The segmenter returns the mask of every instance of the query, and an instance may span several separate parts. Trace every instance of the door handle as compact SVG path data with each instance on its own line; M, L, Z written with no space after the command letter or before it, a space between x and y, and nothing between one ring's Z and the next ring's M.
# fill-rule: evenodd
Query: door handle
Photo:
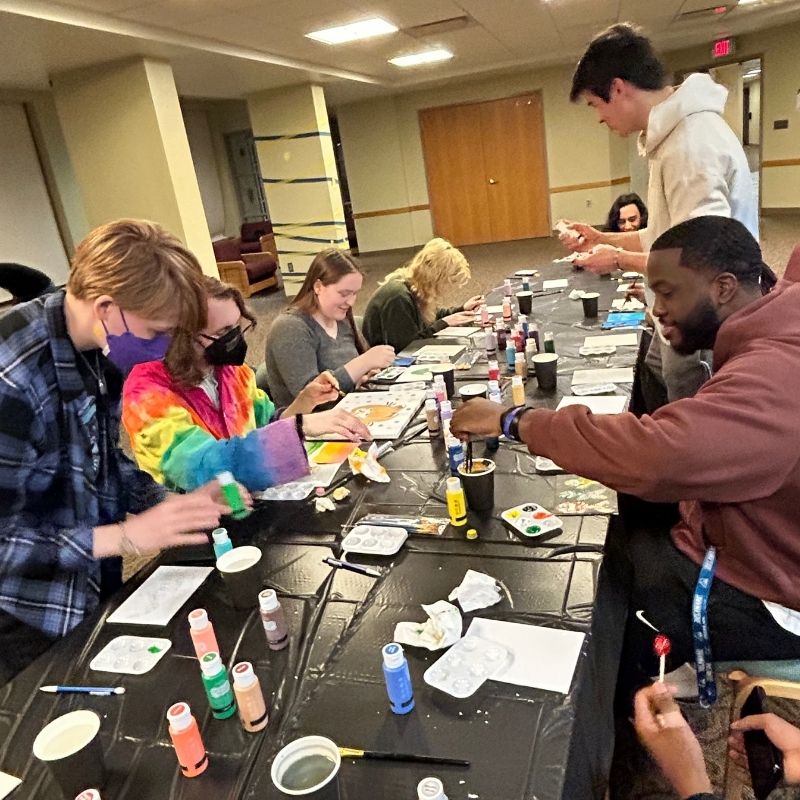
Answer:
M493 178L489 178L488 182L489 182L490 185L494 185L497 184L497 180L496 180Z

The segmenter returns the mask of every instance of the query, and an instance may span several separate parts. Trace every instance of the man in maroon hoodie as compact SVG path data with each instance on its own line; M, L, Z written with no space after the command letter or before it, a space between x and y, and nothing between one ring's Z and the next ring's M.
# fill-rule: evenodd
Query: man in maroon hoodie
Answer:
M784 279L767 294L775 276L763 262L759 246L742 224L729 218L709 216L690 219L663 233L653 245L647 268L656 299L653 309L672 347L681 354L714 347L714 375L694 397L674 402L640 418L631 413L597 416L580 404L557 411L520 407L505 409L487 401L472 401L455 412L450 428L457 437L506 435L526 443L532 452L552 459L567 471L598 480L617 490L653 502L680 502L680 515L670 532L653 519L638 520L626 543L631 571L631 610L639 610L672 640L671 666L697 660L701 700L714 701L703 692L705 680L713 690L713 678L701 667L704 659L730 660L800 658L800 283ZM653 633L631 617L627 629L623 667L637 666L651 676L658 670L652 651ZM705 585L697 589L700 566L711 550L716 556L716 576L710 562ZM693 635L693 622L702 628L704 612L710 636Z

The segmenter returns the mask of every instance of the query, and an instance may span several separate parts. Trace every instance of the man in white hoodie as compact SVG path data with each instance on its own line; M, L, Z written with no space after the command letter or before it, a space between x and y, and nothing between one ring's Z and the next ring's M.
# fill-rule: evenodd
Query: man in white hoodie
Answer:
M619 269L646 272L647 254L653 241L670 228L687 219L707 215L729 216L741 222L758 240L758 209L746 157L739 141L722 116L728 91L706 74L691 74L677 89L668 84L666 72L650 41L631 25L618 23L595 37L580 60L574 74L570 98L574 102L582 98L596 111L599 121L623 137L638 132L639 153L648 159L649 175L647 202L649 217L647 228L634 232L608 233L578 222L571 226L581 237L562 235L562 241L573 249L587 253L574 262L601 275ZM677 356L659 333L654 339L647 363L662 376L669 401L693 395L711 373L701 355Z

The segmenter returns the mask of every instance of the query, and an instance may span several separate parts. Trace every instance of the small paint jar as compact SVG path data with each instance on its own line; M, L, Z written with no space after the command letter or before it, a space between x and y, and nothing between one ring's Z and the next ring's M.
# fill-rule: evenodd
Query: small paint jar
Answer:
M236 712L236 704L233 692L227 673L218 653L209 651L201 660L201 677L213 716L217 719L227 719Z
M284 612L274 589L265 589L258 594L260 614L269 649L275 651L283 649L289 644L289 631Z
M250 662L240 662L232 668L233 686L242 725L247 732L257 732L264 729L268 723L268 714L262 690L258 679Z
M188 618L190 629L190 635L198 660L202 658L206 653L213 652L219 653L220 649L216 637L214 629L209 619L205 609L196 609L189 613Z
M195 777L203 773L208 767L208 756L195 718L192 714L189 705L182 701L171 706L168 710L166 716L169 723L169 733L182 774L189 778Z
M215 557L218 558L233 548L233 544L230 539L226 528L222 527L212 530L212 538Z
M418 800L449 800L445 794L442 781L435 777L428 777L421 780L417 787L417 794Z

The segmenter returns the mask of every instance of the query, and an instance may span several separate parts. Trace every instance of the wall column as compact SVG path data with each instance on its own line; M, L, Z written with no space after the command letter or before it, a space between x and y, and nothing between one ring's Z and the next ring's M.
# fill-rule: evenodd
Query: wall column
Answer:
M206 273L217 276L217 269L182 116L171 66L165 62L148 59L137 59L107 64L54 76L53 89L57 110L85 209L90 228L120 217L138 217L154 220L180 238L196 255Z

